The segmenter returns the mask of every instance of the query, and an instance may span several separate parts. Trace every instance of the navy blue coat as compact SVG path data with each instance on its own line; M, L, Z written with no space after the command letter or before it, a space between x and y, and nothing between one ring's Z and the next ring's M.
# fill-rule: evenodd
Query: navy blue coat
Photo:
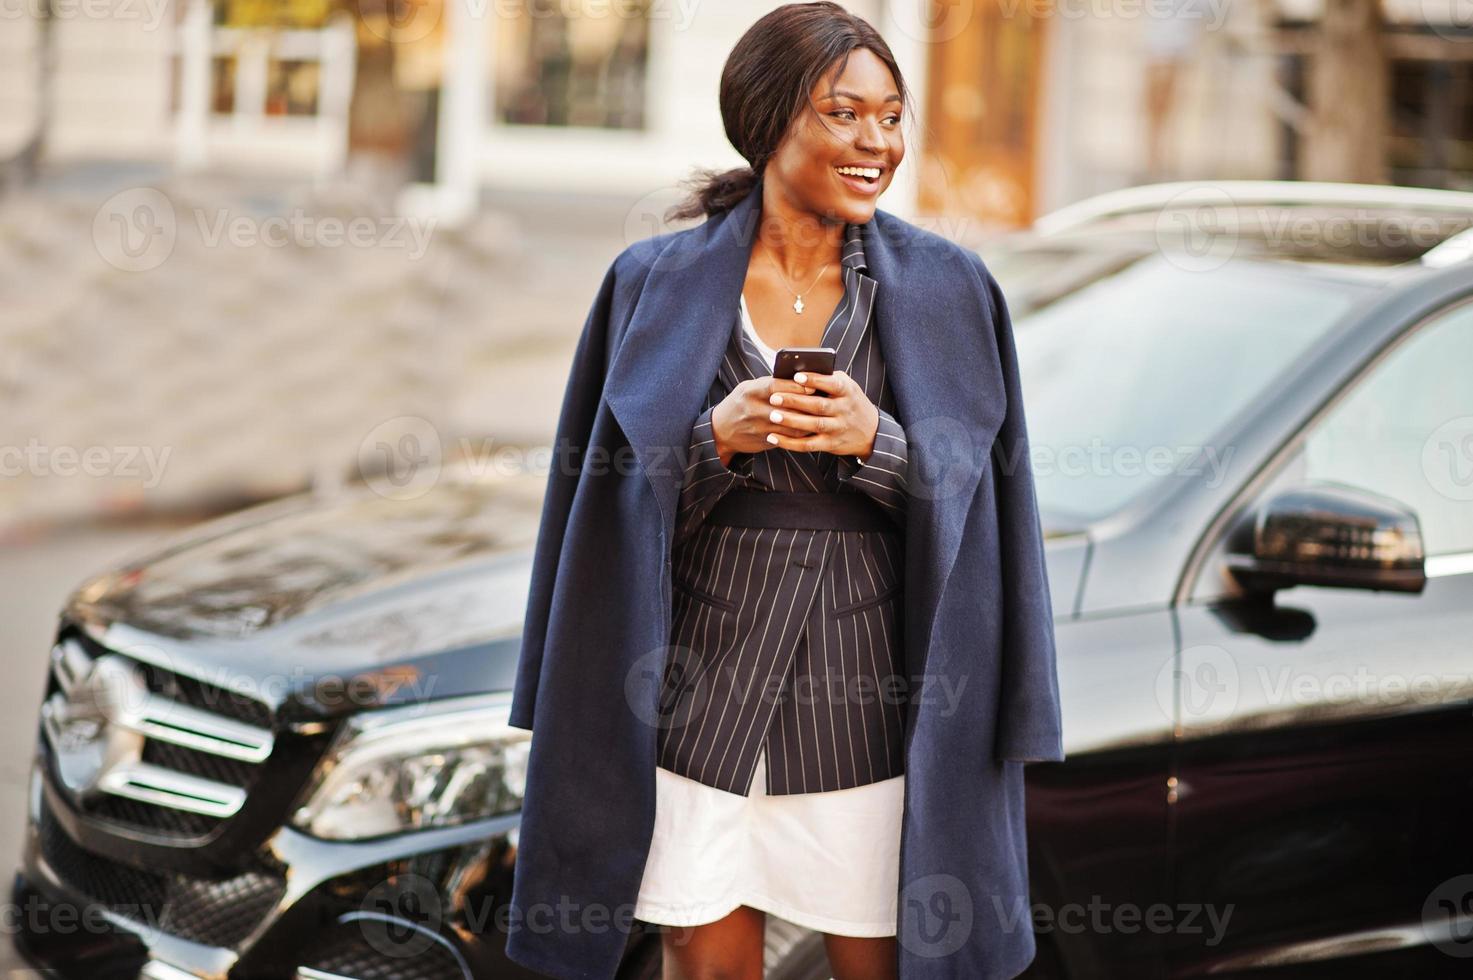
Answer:
M659 683L672 617L670 548L690 432L730 334L761 212L761 183L741 203L699 225L634 243L612 262L585 323L563 401L536 548L511 723L533 731L509 922L508 954L517 962L554 977L611 979L623 952L653 830ZM866 256L878 286L875 323L910 452L903 625L907 671L922 682L908 704L898 926L900 980L1014 978L1036 954L1029 910L1023 762L1063 759L1051 607L1012 330L1002 292L976 254L881 209L864 228Z

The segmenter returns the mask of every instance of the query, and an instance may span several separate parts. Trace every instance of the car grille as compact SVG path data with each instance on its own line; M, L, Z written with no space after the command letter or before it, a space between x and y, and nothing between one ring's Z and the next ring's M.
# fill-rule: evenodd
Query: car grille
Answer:
M285 880L277 869L250 869L225 878L213 879L133 868L82 848L68 836L46 803L42 802L38 828L41 855L60 879L92 901L121 917L149 925L185 939L213 946L232 946L244 940L278 903L285 891Z
M326 937L321 950L309 965L313 969L329 976L353 978L357 980L465 980L470 974L463 960L459 959L448 945L432 944L422 949L416 948L413 956L395 956L388 943L380 942L386 949L376 949L365 938L362 925L350 930L341 930Z
M70 741L83 741L100 725L121 738L126 750L114 754L101 778L91 780L83 808L86 814L156 834L187 839L207 837L242 808L274 746L271 707L257 699L110 651L77 629L65 629L52 650L52 671L42 715L42 736L48 746L53 777L67 784L65 758Z

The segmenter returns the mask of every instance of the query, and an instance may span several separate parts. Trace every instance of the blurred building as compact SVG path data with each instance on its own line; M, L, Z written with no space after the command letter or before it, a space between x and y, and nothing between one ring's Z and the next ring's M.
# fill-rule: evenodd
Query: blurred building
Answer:
M361 168L403 185L411 206L454 215L471 207L482 188L668 195L693 167L739 163L722 132L716 97L720 68L735 38L773 2L645 0L353 0L26 0L28 15L0 21L0 157L20 152L44 117L47 160L141 159L198 169L337 179ZM1011 226L1093 193L1160 178L1303 177L1306 65L1311 59L1323 0L1159 0L1109 4L1072 0L851 0L846 6L874 22L890 41L918 97L910 157L885 205L900 213L959 215ZM1473 183L1473 34L1458 21L1458 0L1384 0L1390 92L1385 111L1387 179L1417 185L1465 187Z

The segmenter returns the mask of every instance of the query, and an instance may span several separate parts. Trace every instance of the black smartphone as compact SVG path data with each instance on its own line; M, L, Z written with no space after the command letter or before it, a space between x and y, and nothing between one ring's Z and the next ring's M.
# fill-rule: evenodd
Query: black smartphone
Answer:
M832 374L835 368L836 352L834 348L824 347L785 347L776 352L773 370L773 377L791 380L796 373L803 371L825 374Z

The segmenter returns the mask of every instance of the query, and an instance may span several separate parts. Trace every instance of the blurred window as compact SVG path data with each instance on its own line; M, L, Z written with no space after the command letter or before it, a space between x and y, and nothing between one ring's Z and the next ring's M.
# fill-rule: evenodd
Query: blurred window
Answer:
M1473 362L1473 303L1447 311L1405 340L1312 429L1305 444L1304 477L1314 480L1332 480L1384 494L1416 510L1428 555L1473 551L1473 387L1468 371Z
M221 114L231 114L235 107L235 81L237 61L235 57L226 56L212 58L212 84L211 95L212 111Z
M596 0L520 0L501 5L510 9L498 23L494 112L498 122L525 125L594 127L635 130L644 128L649 34L650 0L613 4Z
M217 115L315 116L318 112L322 70L320 57L321 43L332 9L329 0L219 0L213 6L210 106ZM175 54L171 66L171 107L177 112L181 104L182 67L180 55Z
M317 61L280 59L270 61L265 110L266 115L312 115L316 113L320 69Z
M1473 187L1473 69L1473 62L1462 60L1397 60L1391 62L1390 183L1466 190ZM1448 54L1461 56L1468 37L1460 44L1447 44Z

